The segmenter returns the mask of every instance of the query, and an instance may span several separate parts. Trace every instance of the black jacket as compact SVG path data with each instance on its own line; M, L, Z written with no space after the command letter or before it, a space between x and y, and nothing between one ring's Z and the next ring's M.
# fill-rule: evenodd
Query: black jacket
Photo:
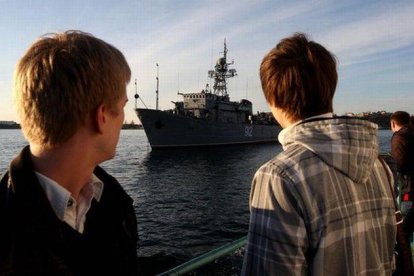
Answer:
M406 182L402 193L410 192L414 196L414 192L412 188L414 185L414 130L410 127L402 127L401 129L393 134L391 142L391 154L396 163L398 171L402 176L402 180Z
M136 251L137 233L137 225L132 200L116 180L101 168L97 167L94 172L97 177L104 182L104 188L99 204L94 198L86 219L84 233L80 234L68 225L57 218L34 172L28 146L11 162L9 169L3 176L0 183L0 275L137 275L137 255Z

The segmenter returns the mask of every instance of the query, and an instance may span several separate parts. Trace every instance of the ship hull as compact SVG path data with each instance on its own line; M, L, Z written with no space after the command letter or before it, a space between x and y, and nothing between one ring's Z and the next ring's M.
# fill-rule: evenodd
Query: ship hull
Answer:
M277 142L277 136L281 128L273 125L266 125L227 123L211 121L188 117L174 114L167 111L163 111L150 109L136 109L136 112L143 126L150 144L153 149L187 147L210 146L256 143Z

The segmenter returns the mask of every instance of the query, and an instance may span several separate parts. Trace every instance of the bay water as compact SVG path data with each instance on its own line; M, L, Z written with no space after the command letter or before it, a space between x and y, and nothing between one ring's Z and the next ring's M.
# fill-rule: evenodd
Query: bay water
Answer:
M157 256L159 261L163 258L173 260L172 263L179 263L243 236L247 234L249 215L248 205L251 181L256 170L264 163L283 150L278 143L252 145L156 151L151 151L144 130L122 130L115 158L103 163L102 167L115 177L133 199L137 218L139 235L138 254L142 259ZM5 171L11 159L20 152L21 148L27 144L20 130L12 130L0 129L0 174ZM392 133L388 130L378 130L381 152L389 152ZM159 272L168 267L159 267Z

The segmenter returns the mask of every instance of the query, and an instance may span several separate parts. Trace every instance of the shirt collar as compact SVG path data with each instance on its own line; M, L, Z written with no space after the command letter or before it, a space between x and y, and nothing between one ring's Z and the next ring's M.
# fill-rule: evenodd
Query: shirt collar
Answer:
M94 189L93 190L93 196L97 201L98 203L100 200L102 195L103 189L104 184L103 183L95 174L92 174L90 183L92 184Z
M293 124L292 124L285 128L281 131L280 132L278 136L278 140L279 142L282 146L283 147L286 135L289 133L291 129L303 122L307 120L313 119L324 118L331 118L333 117L333 113L331 112L327 112L329 113L326 113L310 117L298 121Z
M71 194L68 190L61 186L55 181L40 173L36 171L35 172L41 186L45 192L47 198L50 203L52 208L56 215L59 219L63 220L65 211L71 198Z
M44 175L36 171L35 172L41 186L45 192L47 198L50 203L52 208L59 219L63 220L66 210L70 201L73 202L74 200L69 191L60 185L55 181ZM92 198L95 198L99 202L101 198L103 190L103 183L96 175L92 174L91 178L87 185L92 188ZM82 197L82 190L80 195Z

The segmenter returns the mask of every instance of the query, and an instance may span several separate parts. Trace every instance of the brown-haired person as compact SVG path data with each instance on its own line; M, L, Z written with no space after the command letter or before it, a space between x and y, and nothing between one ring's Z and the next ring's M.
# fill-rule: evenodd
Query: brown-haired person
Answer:
M404 229L408 237L411 237L414 230L414 207L413 209L414 194L414 129L410 124L410 115L404 111L396 111L391 116L390 122L393 135L391 141L391 155L396 163L399 176L400 187L401 209L402 214L405 216L404 221Z
M256 173L253 180L250 198L250 224L242 275L391 275L395 241L396 225L393 200L386 173L389 168L383 165L378 158L377 125L365 120L343 117L334 117L332 102L337 82L336 60L332 54L321 45L308 39L304 34L297 34L282 40L264 57L260 69L262 88L273 115L283 128L278 137L284 151L262 166Z
M14 76L14 98L21 121L22 132L29 143L11 163L0 184L0 275L137 275L137 226L132 200L114 178L98 166L101 162L113 158L124 118L124 107L127 101L126 86L130 79L130 69L122 53L111 45L91 35L78 31L70 31L63 33L53 34L42 37L31 46L17 64Z

